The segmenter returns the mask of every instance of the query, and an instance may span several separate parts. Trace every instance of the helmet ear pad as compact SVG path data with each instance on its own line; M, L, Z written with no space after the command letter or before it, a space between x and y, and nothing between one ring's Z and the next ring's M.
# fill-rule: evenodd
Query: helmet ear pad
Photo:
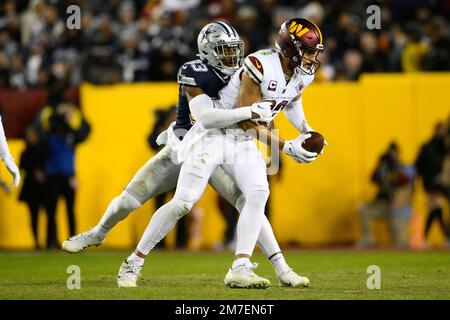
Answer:
M298 51L295 45L288 32L282 30L279 34L278 38L276 41L281 50L283 54L286 58L291 59L298 55Z
M278 47L281 51L284 57L289 60L292 68L294 68L300 64L301 60L298 50L293 41L289 33L285 31L280 31L278 38L276 41L276 43Z

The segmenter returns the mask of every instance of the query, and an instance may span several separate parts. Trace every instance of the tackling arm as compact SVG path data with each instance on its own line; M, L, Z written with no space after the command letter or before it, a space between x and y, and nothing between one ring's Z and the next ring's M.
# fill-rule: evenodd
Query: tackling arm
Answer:
M223 128L247 119L257 119L264 116L264 112L269 113L271 109L257 109L253 106L247 106L243 108L232 109L232 110L215 109L212 101L210 97L204 93L202 89L198 87L189 87L183 86L183 91L189 102L190 110L195 119L201 122L204 128L208 129L215 128Z

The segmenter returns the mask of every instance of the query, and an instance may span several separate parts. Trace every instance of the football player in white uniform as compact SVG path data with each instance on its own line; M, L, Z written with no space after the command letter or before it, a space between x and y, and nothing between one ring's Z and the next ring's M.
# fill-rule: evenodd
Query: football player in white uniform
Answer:
M237 106L242 106L263 101L270 102L272 107L272 116L270 120L274 119L279 112L283 109L290 122L301 134L293 140L286 141L273 133L263 124L257 124L253 121L244 121L238 124L245 130L254 129L258 132L258 137L264 136L263 141L277 145L281 151L289 155L296 161L302 163L309 163L317 159L318 154L304 149L301 144L311 136L308 132L313 130L307 121L303 109L301 95L304 89L313 81L315 72L320 65L318 54L324 50L322 34L319 28L312 22L306 19L291 19L282 24L276 43L276 49L261 50L248 56L245 60L243 69L234 75L227 86L221 92L222 103L228 106L233 105L237 95ZM224 281L230 277L231 269ZM306 279L308 286L310 281Z
M180 87L179 101L177 107L177 120L157 140L167 145L141 168L131 180L121 195L112 200L97 226L90 230L64 241L63 246L64 250L72 253L79 252L90 246L97 246L103 243L108 232L119 222L124 219L134 210L140 207L147 200L159 194L175 188L181 165L173 162L171 158L171 154L185 134L192 126L191 111L193 107L187 97L189 91L189 99L199 96L207 96L216 103L219 98L219 92L228 82L231 76L242 64L242 52L241 41L234 28L223 22L215 22L204 27L199 36L199 49L201 60L190 61L182 66L179 71L178 80ZM234 123L250 118L257 119L262 117L266 119L271 116L270 103L259 104L240 110L211 110L196 103L196 117L202 120L204 126L212 128ZM265 254L270 260L273 265L281 283L286 286L299 286L303 284L305 279L296 274L285 262L269 222L265 217L258 241ZM241 211L244 203L244 197L228 173L219 167L214 172L210 179L212 186L228 201ZM136 286L136 282L143 264L143 254L137 250L122 264L119 274L118 282L119 286ZM152 218L153 226L157 229L171 229L178 219L169 215L159 215ZM232 59L226 63L232 67L228 67L223 62ZM218 55L213 53L217 50Z
M14 161L14 160L10 153L6 139L2 123L2 119L0 115L0 157L4 163L8 171L9 171L13 178L13 185L17 188L20 182L20 173L18 168Z
M308 163L316 160L317 154L309 152L302 148L302 142L310 136L307 132L313 130L307 122L303 109L301 94L309 84L313 81L315 72L320 65L320 61L316 58L324 50L322 34L319 28L312 21L297 18L286 21L282 25L275 44L277 48L261 50L249 55L245 60L243 70L233 76L226 88L221 91L221 98L224 104L232 104L238 94L238 105L242 106L261 101L269 101L272 105L272 120L282 109L292 125L302 134L290 141L286 141L270 132L266 126L250 121L240 123L241 127L245 129L254 128L270 142L277 144L282 151L294 158L297 162Z
M209 176L223 161L224 155L232 154L235 160L242 156L248 160L256 154L255 163L226 163L221 166L229 171L244 194L246 202L242 210L238 226L238 241L236 251L236 259L225 278L225 284L234 287L244 287L257 288L269 286L268 280L258 276L252 270L256 267L249 261L262 221L262 208L267 199L268 191L264 162L251 139L236 141L232 135L229 141L222 132L207 132L197 125L197 133L190 132L193 141L185 148L184 160L174 199L157 211L154 216L172 216L180 217L189 212L193 205L202 194ZM232 109L239 94L238 105L243 106L246 100L260 101L265 100L271 104L272 110L270 121L284 108L289 119L302 134L311 129L306 121L301 102L301 92L313 81L313 75L319 64L317 57L318 53L323 50L322 37L319 30L312 22L302 19L296 19L285 22L282 26L277 44L277 50L264 50L246 58L243 72L236 73L228 86L221 91L222 108ZM286 141L274 135L263 126L258 126L252 123L241 123L244 128L255 127L271 141L277 142L282 150L299 162L307 163L316 160L317 154L303 149L301 144L309 135L303 134L293 140ZM146 256L159 240L167 234L170 229L166 228L156 230L151 221L136 251L137 254ZM213 109L213 103L204 94L191 99L190 104L195 117L197 105L206 109ZM309 279L301 277L300 283L306 287L309 283ZM201 140L201 152L192 151ZM309 42L314 43L311 47L304 44Z

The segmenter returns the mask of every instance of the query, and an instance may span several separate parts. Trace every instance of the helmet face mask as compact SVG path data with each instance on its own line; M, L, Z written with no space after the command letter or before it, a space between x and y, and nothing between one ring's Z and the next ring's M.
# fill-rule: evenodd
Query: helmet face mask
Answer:
M238 41L234 42L220 44L217 44L214 49L216 56L216 63L218 67L223 73L228 74L232 74L238 70L242 66L243 60L244 51L243 46L244 46L243 41Z
M321 65L320 61L318 59L319 52L323 52L324 48L322 41L322 36L319 28L312 22L306 19L292 19L283 23L279 32L278 38L276 41L276 46L281 52L285 58L289 60L292 69L298 69L307 74L313 75Z
M300 49L299 51L300 63L298 64L298 68L302 71L306 73L311 75L315 73L319 67L320 67L321 63L318 59L318 55L320 54L320 51L313 50L305 48L306 49Z
M199 34L197 42L199 53L199 57L210 65L224 74L231 75L235 73L243 64L244 52L244 44L235 29L227 23L218 21L209 24L204 27Z

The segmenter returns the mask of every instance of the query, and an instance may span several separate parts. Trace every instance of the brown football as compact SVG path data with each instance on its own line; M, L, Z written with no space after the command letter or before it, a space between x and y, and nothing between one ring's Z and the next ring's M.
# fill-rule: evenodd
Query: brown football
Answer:
M311 137L310 137L303 142L302 147L306 150L312 152L320 153L322 150L324 146L324 138L320 133L312 131L308 131L310 132L306 132L306 134L311 134Z

